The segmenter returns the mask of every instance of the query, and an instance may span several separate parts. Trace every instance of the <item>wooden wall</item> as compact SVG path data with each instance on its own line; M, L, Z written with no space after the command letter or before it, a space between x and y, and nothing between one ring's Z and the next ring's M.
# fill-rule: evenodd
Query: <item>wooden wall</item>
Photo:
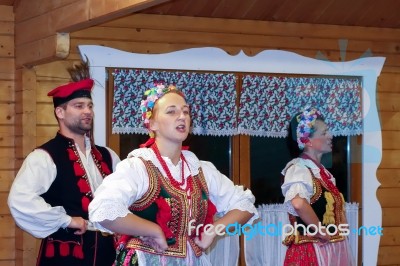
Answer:
M132 52L147 53L162 53L186 48L210 46L222 48L233 55L242 49L250 56L266 49L279 49L292 51L305 56L321 58L321 54L331 61L350 60L356 59L366 53L387 58L378 86L379 108L383 130L383 159L377 175L382 185L377 193L383 208L383 217L384 235L381 240L379 255L379 265L400 265L400 199L400 163L397 159L400 154L400 125L400 63L399 50L400 30L369 28L269 22L197 18L150 15L133 15L128 17L87 29L71 33L71 53L66 60L37 66L32 70L23 70L24 84L30 85L34 88L36 103L23 111L35 113L36 128L34 142L38 145L54 135L57 128L52 112L51 100L45 94L55 86L65 81L66 77L65 67L78 60L77 45L84 44L98 44ZM339 44L340 38L348 41L347 49L341 50ZM7 245L5 238L1 235L0 245ZM0 25L0 35L4 28ZM32 104L32 99L26 102ZM0 101L1 109L4 103ZM12 240L14 236L7 236Z
M15 227L7 205L7 198L9 189L15 173L15 145L14 132L15 114L14 110L15 106L15 98L14 94L15 86L14 55L14 16L12 7L6 6L0 6L0 248L0 266L7 266L14 265L15 255Z

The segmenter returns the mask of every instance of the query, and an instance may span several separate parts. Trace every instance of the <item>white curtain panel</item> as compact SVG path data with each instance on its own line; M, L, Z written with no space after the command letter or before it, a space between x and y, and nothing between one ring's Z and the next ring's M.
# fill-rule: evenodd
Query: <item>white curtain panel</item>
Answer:
M238 260L240 251L239 242L239 235L234 235L230 236L226 235L224 236L216 236L216 240L206 252L210 259L212 265L219 266L238 266Z
M288 214L284 209L282 204L259 205L258 209L260 216L260 224L265 227L263 230L267 234L263 235L244 235L244 245L245 261L247 266L276 266L283 265L283 263L287 247L282 244L283 237L277 230L285 224L289 224ZM218 266L237 266L240 251L239 246L239 238L237 234L232 236L223 236L218 237L211 247L206 251L212 264ZM349 236L349 240L353 256L357 262L358 250L358 235L354 233L358 226L358 217L359 203L346 203L346 214L351 232Z

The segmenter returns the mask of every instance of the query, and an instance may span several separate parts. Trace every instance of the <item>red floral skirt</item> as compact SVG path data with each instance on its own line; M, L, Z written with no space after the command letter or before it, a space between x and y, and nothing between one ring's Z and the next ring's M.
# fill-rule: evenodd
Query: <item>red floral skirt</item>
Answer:
M291 244L286 253L284 264L284 266L318 266L318 262L314 248L313 243L306 243L298 245L294 244Z

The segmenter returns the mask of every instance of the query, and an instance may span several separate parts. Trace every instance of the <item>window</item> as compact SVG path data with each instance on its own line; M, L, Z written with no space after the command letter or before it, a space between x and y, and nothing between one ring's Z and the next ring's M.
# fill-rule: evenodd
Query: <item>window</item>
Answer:
M236 183L250 187L256 198L256 205L263 204L278 203L282 203L284 199L281 190L281 186L283 179L281 172L287 163L294 158L286 138L278 137L259 137L243 135L235 136L207 136L190 134L184 143L199 159L212 162L218 170ZM351 161L361 161L358 157L360 153L351 153L351 140L357 137L342 137L333 137L333 152L322 157L322 162L327 169L335 176L339 190L343 193L345 200L356 200L350 197L353 185L359 189L361 188L361 182L353 182L351 179ZM111 143L114 143L113 148L120 152L121 158L126 158L129 152L137 148L148 139L148 136L143 134L113 134L109 131ZM109 94L109 110L111 110L113 97L112 90L108 90ZM109 69L110 87L113 83L112 69ZM237 80L241 80L243 75L237 74ZM356 172L357 179L361 179L360 172ZM237 84L237 92L240 93L240 84ZM356 201L361 201L361 198L357 198ZM236 97L240 100L240 94Z

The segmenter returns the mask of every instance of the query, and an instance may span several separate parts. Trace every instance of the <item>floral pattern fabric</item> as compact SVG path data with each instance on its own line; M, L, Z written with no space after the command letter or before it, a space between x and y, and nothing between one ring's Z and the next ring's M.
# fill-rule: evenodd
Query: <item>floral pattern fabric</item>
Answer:
M287 131L291 118L302 109L309 106L318 108L324 117L329 129L334 136L343 135L354 135L362 133L361 90L361 80L357 78L338 78L312 77L308 78L300 77L286 77L251 75L245 75L242 80L238 124L238 133L256 136L281 137L287 136Z
M259 75L243 75L240 97L239 111L236 107L237 96L236 91L236 75L232 73L209 73L174 71L165 71L134 69L115 69L113 73L114 79L114 94L112 120L112 132L121 134L128 133L139 133L146 134L148 130L144 127L139 106L145 91L155 82L163 82L167 84L172 84L182 90L191 109L192 127L192 133L198 135L231 136L237 134L244 134L253 136L286 137L291 117L304 108L310 106L318 108L324 116L329 129L334 136L343 135L356 135L362 133L361 88L361 79L354 77L290 77Z
M236 119L237 115L236 100L236 79L234 74L208 73L191 72L143 70L139 69L115 69L113 73L114 79L114 94L112 120L112 133L147 133L143 123L139 106L145 91L155 82L162 82L166 84L172 84L182 90L191 109L192 127L192 133L199 135L209 135L224 136L237 134L237 123Z

